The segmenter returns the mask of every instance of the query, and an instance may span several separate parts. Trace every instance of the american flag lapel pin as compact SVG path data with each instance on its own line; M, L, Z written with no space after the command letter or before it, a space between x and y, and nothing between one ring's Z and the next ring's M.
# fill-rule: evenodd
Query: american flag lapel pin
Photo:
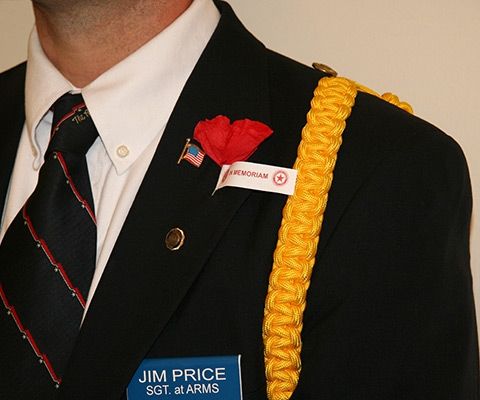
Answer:
M188 162L198 168L202 163L205 156L205 152L198 146L192 143L190 138L187 138L185 145L183 149L177 162L178 165L183 160L189 161Z

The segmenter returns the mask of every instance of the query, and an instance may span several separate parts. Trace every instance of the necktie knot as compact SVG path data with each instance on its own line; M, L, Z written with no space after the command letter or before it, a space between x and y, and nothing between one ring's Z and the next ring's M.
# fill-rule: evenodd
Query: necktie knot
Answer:
M53 115L51 139L47 151L47 155L54 151L59 151L81 155L85 155L97 137L98 133L81 94L73 94L67 93L58 99L53 106Z

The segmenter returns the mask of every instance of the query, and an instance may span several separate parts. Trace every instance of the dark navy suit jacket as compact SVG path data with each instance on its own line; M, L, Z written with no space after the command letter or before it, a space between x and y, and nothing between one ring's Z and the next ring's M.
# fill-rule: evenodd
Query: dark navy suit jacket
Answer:
M177 157L198 121L224 114L233 120L247 118L267 123L275 132L257 150L249 161L292 167L315 86L323 74L270 51L246 31L226 3L217 3L222 13L220 23L183 90L114 249L89 310L58 393L59 399L121 399L135 370L144 358L242 354L244 400L266 399L262 336L263 308L285 196L230 187L211 195L219 174L219 167L207 157L198 169L186 162L177 165ZM302 368L299 384L291 399L353 400L358 399L478 400L478 353L470 271L468 241L471 200L469 177L464 157L458 145L435 127L372 96L360 93L346 127L338 158L304 316ZM24 64L0 75L0 202L4 201L24 119ZM182 249L172 252L163 244L167 231L179 226L186 234ZM7 384L14 393L15 381Z

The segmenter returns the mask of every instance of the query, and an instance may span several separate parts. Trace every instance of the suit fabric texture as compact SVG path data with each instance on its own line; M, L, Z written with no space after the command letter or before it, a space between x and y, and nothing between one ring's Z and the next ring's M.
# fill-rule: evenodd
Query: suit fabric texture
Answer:
M152 358L241 354L244 400L266 399L262 335L263 309L282 212L287 196L229 187L212 194L221 169L207 156L199 169L186 162L176 165L179 154L198 121L224 114L233 120L247 118L264 122L275 131L250 158L251 162L292 167L313 92L321 73L268 50L243 27L227 4L218 2L223 17L181 94L116 244L96 292L55 399L121 399L132 376L143 359ZM463 154L455 142L433 126L370 95L359 93L347 124L335 171L304 315L302 369L292 400L309 399L436 399L478 400L478 352L468 248L471 196L468 172ZM0 199L4 201L24 120L24 90L25 64L0 75ZM185 244L177 251L169 251L164 244L165 233L178 226L186 233ZM2 366L1 398L14 398L16 382Z

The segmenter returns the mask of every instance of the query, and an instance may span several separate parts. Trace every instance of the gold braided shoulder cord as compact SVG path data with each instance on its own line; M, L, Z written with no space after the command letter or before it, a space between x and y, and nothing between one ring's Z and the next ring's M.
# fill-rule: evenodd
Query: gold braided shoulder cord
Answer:
M311 103L311 108L307 115L307 123L302 132L302 137L294 167L298 173L294 195L289 197L283 210L283 217L279 232L264 310L263 337L268 400L288 400L297 386L301 367L301 333L303 325L303 315L306 305L306 296L315 260L318 242L338 151L342 142L342 136L358 90L366 92L382 98L411 113L412 109L408 104L400 101L397 96L387 93L381 96L369 89L345 78L327 77L320 80Z

